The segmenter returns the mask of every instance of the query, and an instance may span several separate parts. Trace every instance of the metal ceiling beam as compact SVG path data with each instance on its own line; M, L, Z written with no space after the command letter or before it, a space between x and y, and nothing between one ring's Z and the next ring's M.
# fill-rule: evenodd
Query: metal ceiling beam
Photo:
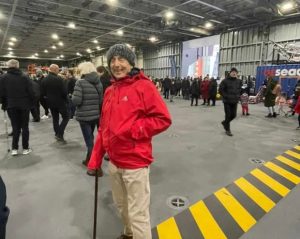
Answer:
M118 29L122 29L133 25L143 21L144 20L148 19L150 17L146 17L144 18L143 18L139 20L136 21L136 22L128 24L123 27L122 27ZM186 4L193 1L194 0L189 0L189 1L179 4L171 8L175 8ZM101 37L112 33L116 31L114 30L98 36L95 38L101 38ZM86 43L87 42L89 41L85 41L81 43L74 46L74 47L79 46ZM165 11L162 11L158 13L153 15L154 16L158 15L156 14L160 14ZM90 42L92 40L91 38ZM143 0L146 1L148 0ZM186 35L188 35L187 33Z
M1 46L1 50L2 49L7 36L8 31L12 21L15 11L17 6L18 0L14 0L12 7L12 9L7 25L3 38Z

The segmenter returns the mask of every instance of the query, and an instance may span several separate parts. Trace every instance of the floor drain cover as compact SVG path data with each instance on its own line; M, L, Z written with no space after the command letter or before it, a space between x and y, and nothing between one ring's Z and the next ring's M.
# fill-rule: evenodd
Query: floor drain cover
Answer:
M184 197L178 196L173 196L169 198L168 197L167 204L168 206L173 209L184 209L188 206L189 202L188 204L188 199Z
M249 161L254 164L264 164L265 162L266 161L256 158L249 158Z

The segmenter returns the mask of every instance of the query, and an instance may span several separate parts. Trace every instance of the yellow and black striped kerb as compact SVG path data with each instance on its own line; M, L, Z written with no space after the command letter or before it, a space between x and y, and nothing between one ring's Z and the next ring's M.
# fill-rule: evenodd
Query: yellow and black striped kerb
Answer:
M300 182L300 146L296 147L287 151L274 159L255 169L245 176L238 179L226 187L222 188L213 194L191 206L174 217L169 218L152 229L153 239L236 239L240 237L252 227L267 213Z

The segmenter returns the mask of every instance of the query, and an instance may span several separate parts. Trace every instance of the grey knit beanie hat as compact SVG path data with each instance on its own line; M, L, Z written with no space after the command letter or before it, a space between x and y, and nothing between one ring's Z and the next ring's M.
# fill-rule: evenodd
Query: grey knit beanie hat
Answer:
M116 44L112 46L111 46L106 55L107 59L108 66L110 69L110 63L113 57L118 55L124 58L128 61L131 66L135 66L135 59L136 57L134 52L125 44Z

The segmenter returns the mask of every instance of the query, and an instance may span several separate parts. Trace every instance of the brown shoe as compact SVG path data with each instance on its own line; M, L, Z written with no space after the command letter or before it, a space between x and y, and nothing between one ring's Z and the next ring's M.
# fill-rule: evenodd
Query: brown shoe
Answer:
M133 239L133 236L127 236L123 234L116 239Z
M88 169L87 172L88 175L91 176L96 176L96 170L92 170ZM103 176L103 172L101 168L99 169L98 170L98 177L102 177Z

